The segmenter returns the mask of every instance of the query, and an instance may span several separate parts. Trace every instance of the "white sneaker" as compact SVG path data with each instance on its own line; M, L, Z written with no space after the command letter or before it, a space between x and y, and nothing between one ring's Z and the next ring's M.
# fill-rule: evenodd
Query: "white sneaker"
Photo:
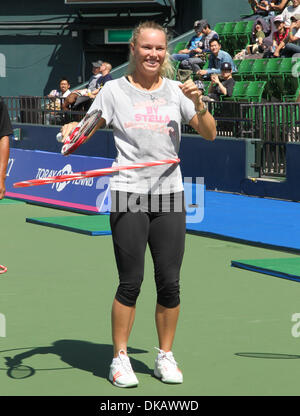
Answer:
M181 371L178 367L173 355L172 351L166 352L157 348L156 348L159 352L155 361L154 375L158 378L160 378L162 382L173 384L182 383L183 381L183 376Z
M120 350L117 357L112 359L112 363L110 367L109 379L115 386L120 387L133 387L138 385L138 380L135 374L132 369L130 361L124 350Z

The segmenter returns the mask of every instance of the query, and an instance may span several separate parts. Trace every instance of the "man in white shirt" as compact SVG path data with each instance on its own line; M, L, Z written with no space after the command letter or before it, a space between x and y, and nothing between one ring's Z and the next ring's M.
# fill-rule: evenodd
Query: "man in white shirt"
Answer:
M290 57L297 53L300 53L300 13L291 17L291 24L289 28L289 32L288 36L284 41L285 45L283 49L282 48L281 56L286 57Z
M285 24L286 27L290 27L291 23L291 17L300 14L300 0L292 0L292 5L285 8L282 13L281 15Z
M60 90L53 90L49 93L48 97L52 97L65 98L71 93L70 89L70 85L69 81L65 78L62 78L59 83L59 86Z

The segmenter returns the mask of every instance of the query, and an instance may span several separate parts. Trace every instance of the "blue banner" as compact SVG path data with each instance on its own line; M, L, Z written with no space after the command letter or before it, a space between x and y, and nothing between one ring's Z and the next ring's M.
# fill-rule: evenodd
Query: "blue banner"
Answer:
M55 206L72 210L94 213L100 213L109 212L111 205L109 187L109 177L105 176L45 185L20 188L14 188L13 184L24 180L35 179L74 173L84 171L109 167L113 164L113 159L106 158L74 155L66 157L58 153L18 149L10 148L10 157L7 170L6 189L6 196L39 204Z

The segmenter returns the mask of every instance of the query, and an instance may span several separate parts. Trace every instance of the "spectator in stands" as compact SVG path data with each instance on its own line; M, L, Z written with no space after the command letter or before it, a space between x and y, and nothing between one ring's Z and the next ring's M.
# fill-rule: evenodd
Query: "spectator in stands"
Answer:
M195 57L191 57L186 60L182 61L181 67L185 69L191 69L196 74L200 69L206 62L206 54L211 52L210 47L210 41L214 39L219 39L219 36L216 31L212 30L209 24L206 21L202 27L202 32L203 36L199 44L198 52Z
M88 105L89 106L96 95L99 91L101 87L101 79L103 81L102 85L112 77L108 75L111 69L111 65L106 62L98 61L93 63L92 64L92 72L93 74L89 80L86 88L78 90L73 91L66 99L63 104L63 109L67 110L72 107L73 109L77 109L84 104L86 110ZM102 78L102 73L105 73L105 81Z
M283 11L287 6L292 4L293 3L289 0L278 0L276 1L271 1L270 4L271 10L277 12L283 12Z
M291 17L291 24L289 28L289 32L287 37L284 39L281 51L281 56L286 57L292 57L295 53L299 54L300 52L300 14L297 14Z
M111 64L107 62L103 62L100 69L101 76L98 81L98 88L90 93L90 98L94 99L98 93L103 87L105 83L113 79L110 73L112 68L112 66Z
M282 16L284 23L286 27L290 27L291 23L291 17L300 14L300 0L292 0L292 5L285 8L280 16ZM275 18L274 21L275 23Z
M232 76L232 68L230 62L225 62L221 64L221 72L220 77L216 74L211 74L211 83L210 83L207 96L203 96L202 99L204 101L220 101L220 98L223 96L231 97L233 93L233 89L235 84L235 81Z
M68 96L71 93L70 88L70 84L67 78L63 77L59 82L59 90L53 90L49 93L48 97L64 98Z
M287 37L289 33L289 28L286 28L284 22L282 15L279 15L274 18L274 26L275 24L277 30L273 33L273 44L270 50L266 51L264 54L264 58L279 57L281 53L281 51L284 47L285 46L285 42L284 42Z
M221 45L219 39L211 39L209 43L210 47L211 54L209 58L208 69L203 70L198 70L197 73L199 75L206 78L212 74L221 74L221 67L222 63L227 62L231 64L232 72L236 72L237 70L232 58L229 54L221 49Z
M248 1L250 4L255 15L264 16L274 15L274 13L272 10L271 5L270 7L271 0L260 0L262 1L254 0L248 0Z
M199 44L203 37L201 21L198 20L194 22L194 28L195 34L191 39L188 44L188 48L180 50L177 54L173 54L171 55L171 59L177 61L183 61L190 58L190 57L194 56L198 53L202 52L200 48L199 49Z
M7 168L9 157L9 135L13 134L13 132L8 112L7 108L4 102L0 101L0 200L4 198L5 192L5 183Z
M262 24L258 21L255 26L254 43L252 44L247 46L246 49L247 54L249 54L262 53L264 50L263 45L263 41L265 37L265 34L263 30Z

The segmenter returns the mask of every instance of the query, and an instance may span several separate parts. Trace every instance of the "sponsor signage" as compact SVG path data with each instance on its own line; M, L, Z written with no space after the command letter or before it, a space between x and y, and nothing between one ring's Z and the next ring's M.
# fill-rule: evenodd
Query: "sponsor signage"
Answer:
M55 206L72 210L94 213L102 213L109 212L111 204L109 188L109 177L107 176L84 179L23 188L14 188L13 183L31 179L38 179L47 177L73 173L77 172L110 167L114 160L109 158L92 157L73 155L66 157L58 153L17 149L11 148L9 161L7 170L6 189L6 196L43 205Z

